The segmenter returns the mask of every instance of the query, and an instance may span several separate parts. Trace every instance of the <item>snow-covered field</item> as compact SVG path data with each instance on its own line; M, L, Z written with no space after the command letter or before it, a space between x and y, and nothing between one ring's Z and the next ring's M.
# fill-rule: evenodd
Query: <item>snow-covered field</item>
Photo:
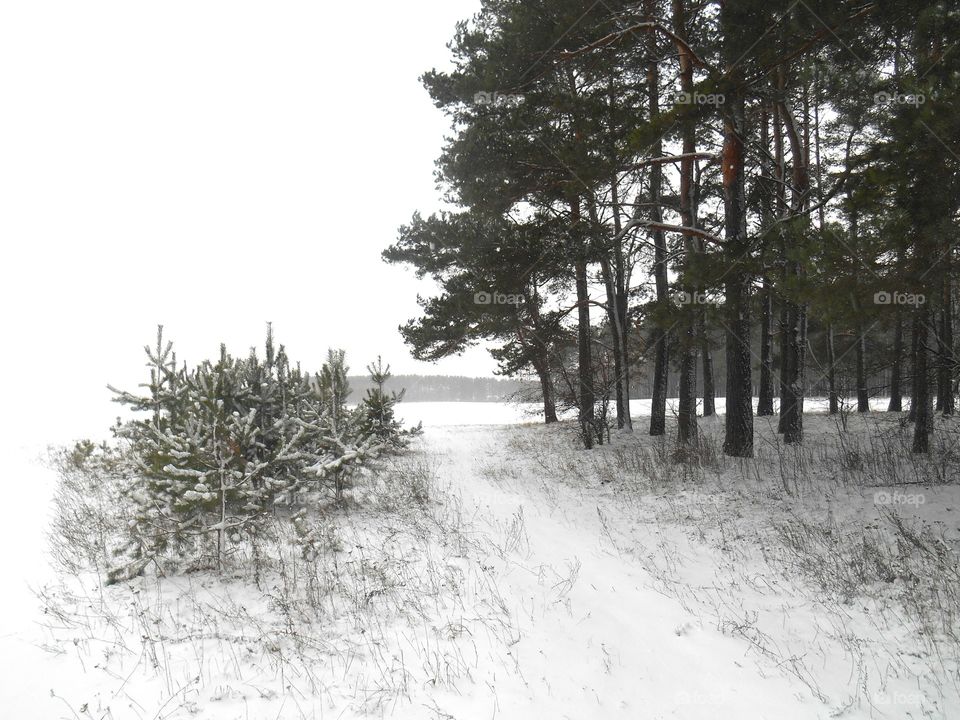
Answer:
M826 416L807 416L807 441L801 453L778 445L773 427L758 417L758 459L745 462L726 460L715 449L721 421L701 420L708 441L697 463L670 463L670 443L651 440L644 431L646 403L634 401L638 432L589 453L578 449L572 428L541 426L523 409L491 403L413 403L402 405L404 420L424 422L426 433L408 463L435 483L432 500L417 510L373 516L359 510L329 524L328 551L317 577L298 576L296 590L200 575L161 581L143 579L104 589L85 577L52 591L45 615L29 588L54 580L45 566L43 528L54 477L35 461L39 448L25 443L8 465L18 497L10 523L0 523L0 560L8 580L0 606L0 718L50 718L477 718L951 718L960 717L957 601L960 498L954 424L942 426L936 462L920 466L905 453L895 415L850 416L847 433ZM316 580L318 623L277 607Z

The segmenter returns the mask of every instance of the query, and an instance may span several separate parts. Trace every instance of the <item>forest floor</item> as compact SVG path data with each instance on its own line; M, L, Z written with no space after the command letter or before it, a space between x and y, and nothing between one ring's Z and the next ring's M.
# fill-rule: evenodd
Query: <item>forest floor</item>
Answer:
M757 458L744 462L723 457L718 450L722 418L701 419L703 447L683 464L672 461L672 439L650 439L642 427L590 452L579 449L570 425L433 426L401 464L364 491L378 499L315 519L316 562L277 545L275 562L259 576L195 574L102 587L94 576L60 578L40 591L37 621L0 636L0 705L6 718L435 718L697 718L960 718L960 449L954 420L940 424L929 461L913 458L896 414L874 413L841 419L808 414L803 449L784 448L767 419L757 418Z

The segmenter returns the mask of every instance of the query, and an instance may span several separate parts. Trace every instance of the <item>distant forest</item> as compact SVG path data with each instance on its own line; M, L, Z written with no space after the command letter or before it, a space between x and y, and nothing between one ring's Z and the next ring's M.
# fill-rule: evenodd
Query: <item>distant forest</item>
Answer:
M409 402L443 401L448 402L494 402L520 399L529 402L540 402L542 398L538 384L532 380L453 376L395 375L390 377L385 386L387 391L400 391L406 388L404 399ZM642 365L633 369L634 375L631 399L643 400L652 398L653 383L652 368ZM359 402L373 385L369 376L348 376L351 394L349 399L351 403ZM889 384L889 373L880 372L869 376L870 388L886 388ZM824 380L811 386L810 396L815 397L825 397L829 393ZM714 369L718 377L724 377L727 368L722 355L714 359ZM847 394L853 382L846 374L838 373L838 383ZM679 378L672 378L668 386L668 396L677 397L679 393ZM697 382L703 384L702 370L697 368ZM758 395L758 386L754 382L753 394Z
M535 384L513 379L484 378L457 376L392 375L386 383L386 390L399 392L406 389L404 400L411 402L438 401L479 402L508 400L521 390L531 391ZM366 389L374 387L369 376L350 376L348 380L351 388L350 402L358 402L366 393Z

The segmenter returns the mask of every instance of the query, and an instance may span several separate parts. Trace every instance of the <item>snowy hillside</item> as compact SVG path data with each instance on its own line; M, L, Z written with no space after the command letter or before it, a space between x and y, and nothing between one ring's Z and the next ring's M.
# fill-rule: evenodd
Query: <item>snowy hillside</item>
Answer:
M318 718L322 717L469 718L949 718L960 712L957 693L956 578L960 504L955 487L867 488L884 451L851 426L844 442L858 446L860 467L843 467L832 419L812 416L807 456L782 473L773 431L762 432L769 449L748 464L705 455L697 465L663 462L667 446L639 433L589 453L577 448L575 431L564 426L433 424L413 452L384 476L354 490L377 498L377 504L318 519L312 563L289 548L277 548L286 565L282 574L222 577L201 573L101 586L91 575L59 579L32 605L14 587L16 623L4 626L0 647L3 675L0 697L5 716L23 718ZM9 549L14 571L36 578L37 558ZM405 411L441 413L441 407L410 405ZM895 443L899 429L883 424L888 442ZM22 469L43 482L43 471ZM40 493L30 512L41 513ZM861 423L885 423L879 414ZM704 422L708 437L719 430Z

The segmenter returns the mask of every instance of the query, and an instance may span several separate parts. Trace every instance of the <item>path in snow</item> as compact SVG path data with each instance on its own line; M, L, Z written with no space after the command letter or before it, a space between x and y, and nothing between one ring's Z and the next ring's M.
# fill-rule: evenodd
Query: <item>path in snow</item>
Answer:
M775 672L762 678L744 641L724 636L713 627L703 627L674 601L649 588L650 576L632 560L620 557L602 541L602 526L596 504L586 504L564 487L557 488L556 504L549 502L533 477L525 476L503 482L486 478L480 469L506 452L493 446L496 439L503 443L514 428L447 427L430 429L425 441L427 450L443 458L440 472L462 495L467 506L478 505L492 528L508 526L521 510L529 543L528 551L516 553L516 564L500 581L500 590L518 617L522 639L512 649L527 683L525 687L501 678L489 692L498 694L498 717L603 718L778 719L826 717L828 709L810 697L805 687ZM479 717L476 696L440 705L457 718Z

